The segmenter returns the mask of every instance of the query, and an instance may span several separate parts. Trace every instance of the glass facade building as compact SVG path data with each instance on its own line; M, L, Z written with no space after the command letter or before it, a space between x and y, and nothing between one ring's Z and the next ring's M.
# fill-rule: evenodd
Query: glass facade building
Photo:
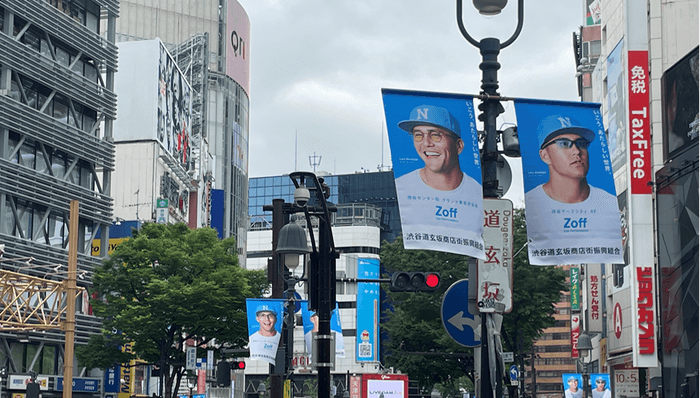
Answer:
M393 171L380 171L338 175L330 175L318 171L317 176L323 179L330 189L330 196L328 200L332 203L340 205L353 204L369 204L374 205L382 209L380 226L381 230L381 241L393 242L401 232L400 220ZM294 185L288 175L252 178L249 182L249 198L248 211L251 229L255 230L272 228L272 213L263 211L263 205L271 205L273 199L280 198L289 203L293 202ZM337 213L336 222L342 217L348 217L346 213ZM351 211L362 211L360 206ZM351 210L342 209L346 212Z
M84 277L77 280L78 293L75 318L75 345L85 345L92 334L100 333L101 321L91 314L85 289L91 286L91 274L103 259L91 255L91 241L99 232L103 238L100 244L106 249L113 211L110 183L115 161L115 150L112 132L117 100L113 85L117 64L117 48L114 42L114 29L119 9L118 0L0 0L0 153L0 260L3 283L4 330L0 335L0 343L5 347L0 354L0 366L8 366L8 375L35 372L43 376L63 374L65 332L48 317L13 318L8 314L20 310L29 315L33 306L37 313L55 313L47 307L66 298L50 291L50 286L67 280L68 248L71 201L78 200L77 272ZM14 300L8 285L26 286L32 276L36 284ZM52 386L41 392L45 398L63 395ZM48 299L46 304L37 305L39 297Z

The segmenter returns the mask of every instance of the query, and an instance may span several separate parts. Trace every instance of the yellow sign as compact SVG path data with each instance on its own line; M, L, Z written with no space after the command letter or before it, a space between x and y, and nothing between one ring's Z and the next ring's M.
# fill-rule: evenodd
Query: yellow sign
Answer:
M12 398L25 398L26 393L13 393L12 396Z
M292 398L291 395L291 380L285 380L284 383L284 387L283 389L284 393L284 398Z
M108 254L112 254L116 246L120 244L130 238L116 238L114 239L109 239ZM101 252L101 240L97 239L92 241L91 255L96 257L100 256Z

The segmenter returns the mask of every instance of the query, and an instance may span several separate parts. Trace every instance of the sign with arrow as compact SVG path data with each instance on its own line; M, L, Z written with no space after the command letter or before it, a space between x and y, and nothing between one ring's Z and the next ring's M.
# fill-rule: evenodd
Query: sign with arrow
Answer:
M509 372L511 384L512 386L516 386L518 385L519 375L519 370L517 366L515 365L511 365L510 368Z
M476 317L468 311L468 279L463 279L456 282L448 288L444 295L441 307L441 316L443 325L446 331L458 344L468 347L475 347L480 345L480 317Z

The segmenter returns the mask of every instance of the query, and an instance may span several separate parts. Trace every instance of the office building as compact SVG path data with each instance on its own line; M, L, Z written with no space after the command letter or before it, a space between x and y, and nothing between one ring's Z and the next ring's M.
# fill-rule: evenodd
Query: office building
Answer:
M11 301L10 289L3 289L4 308L28 314L39 296L49 299L38 313L46 312L51 303L60 303L64 298L50 287L67 279L70 204L74 199L79 204L77 248L78 292L76 303L75 344L86 344L90 336L100 331L101 321L90 314L86 289L90 284L92 272L101 262L101 258L91 256L91 241L97 233L102 233L101 246L106 248L109 228L112 222L111 175L115 168L112 138L117 98L112 84L117 65L117 48L114 42L115 23L119 10L118 0L0 0L0 149L0 241L3 245L0 258L4 284L32 286L37 296L26 301ZM6 310L2 320L3 326L12 325L0 334L5 349L0 356L0 366L8 368L8 396L21 393L30 372L36 372L46 384L41 391L45 398L61 396L62 392L51 376L63 374L65 332L48 315L13 319ZM13 329L27 329L23 332L7 331Z
M584 330L593 336L593 352L582 368L587 372L609 373L614 396L641 396L647 394L667 397L698 396L698 303L696 293L698 289L698 145L698 1L667 2L659 0L644 1L588 0L582 3L590 17L580 31L577 60L582 101L601 102L620 208L625 264L605 265L604 280L607 284L602 325L590 316L595 313L593 295L595 273L582 278L582 312Z
M141 157L146 162L159 163L148 175L135 178L136 169L123 177L122 182L135 182L119 188L125 192L115 199L115 214L122 219L135 220L137 207L141 220L155 221L158 199L169 199L166 210L175 220L187 222L191 227L216 226L223 238L236 237L240 262L245 264L247 220L249 106L250 84L249 74L250 24L247 14L236 0L191 0L171 2L148 2L129 0L120 3L120 18L116 21L115 40L126 45L158 38L181 74L184 87L189 87L191 104L185 119L189 124L182 124L180 115L174 114L170 118L161 113L158 122L166 130L178 123L188 131L189 143L186 160L180 159L176 168L167 156L152 155L150 160L144 158L149 146L158 151L168 152L167 142L154 137L151 130L139 137L115 127L118 169L136 151L144 150ZM218 219L212 220L212 193L215 188L222 193L218 206L224 206L214 211ZM128 113L122 114L120 107L119 124L131 117ZM148 188L138 180L151 179ZM125 96L132 91L125 87ZM126 153L126 158L122 159L120 153ZM162 181L166 172L168 181Z

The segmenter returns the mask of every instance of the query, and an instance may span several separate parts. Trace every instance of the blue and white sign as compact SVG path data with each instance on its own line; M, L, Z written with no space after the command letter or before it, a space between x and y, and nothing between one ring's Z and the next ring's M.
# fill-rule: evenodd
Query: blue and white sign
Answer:
M119 379L118 375L120 374L120 366L115 366L117 367L106 369L105 372L104 379L105 387L104 389L106 393L115 392L119 393L120 386Z
M403 235L403 244L406 249L422 249L462 254L485 259L483 237L483 199L478 138L472 97L467 95L382 89L383 98Z
M248 323L249 341L250 359L255 360L262 360L274 365L277 351L282 331L284 308L284 300L280 299L246 299L246 303Z
M73 386L72 391L75 392L99 392L99 379L93 378L73 378L72 382ZM64 377L56 377L56 381L55 390L59 391L63 391L64 387Z
M378 316L379 312L380 288L379 282L358 282L356 326L357 330L356 348L356 362L375 362L379 348L378 326L379 324ZM357 263L357 272L358 278L367 279L379 279L379 258L358 258Z
M300 308L302 315L302 319L305 341L308 353L313 357L313 333L318 332L318 327L319 323L318 316L316 312L308 309L308 300L297 301L296 305ZM345 351L341 325L340 320L338 304L336 302L336 308L331 313L331 317L330 321L331 325L331 331L333 334L335 341L335 353L336 357L345 357Z
M519 374L520 373L518 368L515 364L510 366L509 374L512 386L518 386Z
M533 265L555 265L585 263L623 263L620 217L605 131L600 110L600 104L518 99L515 104L521 148L526 210L529 262Z
M463 279L456 282L448 288L444 295L441 307L441 316L443 325L446 331L458 344L468 347L475 347L480 345L480 317L476 317L468 311L468 279Z

